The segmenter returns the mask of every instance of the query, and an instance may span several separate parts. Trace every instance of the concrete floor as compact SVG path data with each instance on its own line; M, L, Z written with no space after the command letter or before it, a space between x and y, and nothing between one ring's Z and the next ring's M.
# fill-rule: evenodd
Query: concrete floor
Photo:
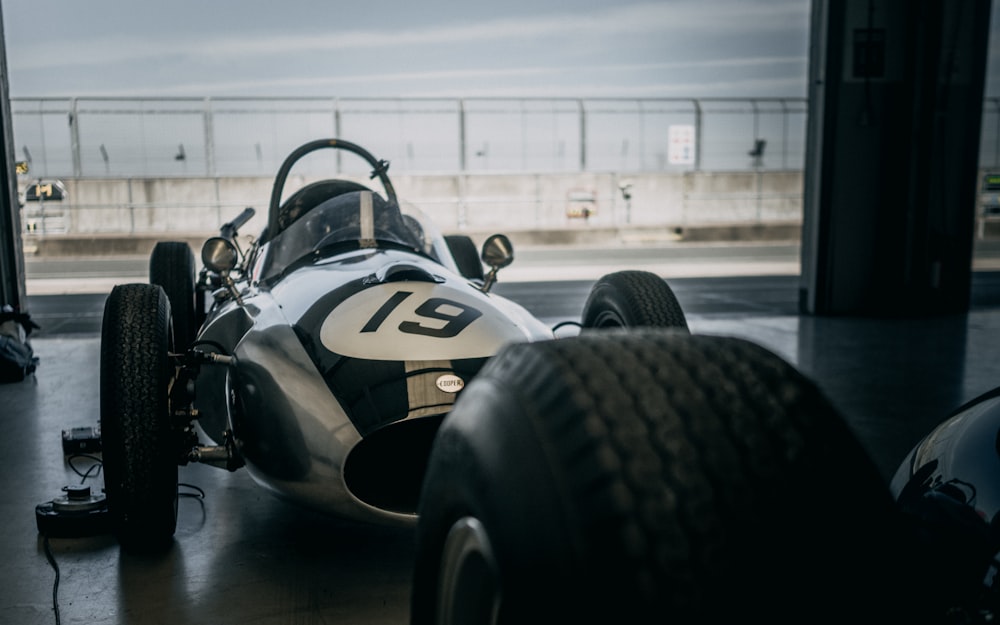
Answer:
M202 465L181 468L181 481L204 489L205 498L182 497L175 545L165 557L145 559L122 554L112 537L49 540L59 571L58 600L62 623L362 624L407 623L413 531L358 525L324 517L279 501L256 486L245 472L230 473ZM888 480L906 451L952 408L1000 383L1000 274L976 274L974 306L970 314L919 319L812 318L796 314L797 279L684 279L671 282L695 333L742 336L768 347L817 381L861 439ZM0 511L8 522L0 542L1 562L0 623L26 625L54 623L53 588L56 577L36 528L34 507L59 495L61 487L81 481L61 452L61 430L98 423L99 338L92 324L56 332L42 317L43 329L32 342L41 362L35 376L21 383L0 385L0 412L6 431L0 442L6 477ZM552 285L505 285L507 292L531 309L552 300ZM33 308L53 320L87 312L74 310L82 300L54 300L37 299ZM584 282L563 284L559 299L575 310L589 286ZM554 321L566 311L548 306L542 315ZM99 475L86 480L97 489L104 483ZM85 471L89 461L78 459L76 467Z

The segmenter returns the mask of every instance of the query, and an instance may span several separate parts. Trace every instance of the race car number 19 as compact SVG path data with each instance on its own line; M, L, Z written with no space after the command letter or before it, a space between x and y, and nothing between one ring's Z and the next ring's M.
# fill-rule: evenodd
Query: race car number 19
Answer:
M457 335L483 314L480 310L462 303L442 297L430 297L414 309L415 314L425 319L444 321L444 326L423 325L418 321L402 321L397 328L402 332L439 338L450 338ZM405 300L414 293L407 291L398 291L391 296L375 313L361 329L360 333L376 332L389 315Z

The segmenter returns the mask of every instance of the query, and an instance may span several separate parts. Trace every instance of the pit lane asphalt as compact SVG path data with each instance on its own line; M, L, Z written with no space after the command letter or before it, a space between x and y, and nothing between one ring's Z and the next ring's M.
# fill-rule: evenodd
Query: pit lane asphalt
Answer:
M542 246L515 249L515 263L501 271L494 292L517 301L544 321L551 323L578 319L592 282L607 273L628 269L641 269L653 272L670 280L686 310L694 312L732 311L736 301L743 301L736 309L752 308L787 314L794 312L797 300L797 277L799 270L799 245L792 243L763 244L708 244L599 247ZM115 284L148 281L148 257L127 256L123 257L40 258L28 257L25 261L29 313L42 328L38 335L99 333L104 300ZM733 283L733 276L751 276L748 284ZM748 288L759 295L749 297ZM692 281L693 276L709 282Z
M515 250L515 263L501 271L494 292L517 301L542 320L551 323L578 319L591 284L605 273L629 269L648 270L667 279L687 314L756 314L793 315L798 313L800 250L798 243L731 243L677 244L607 247L538 246ZM148 257L128 256L123 257L25 258L28 311L40 326L39 336L99 333L104 300L115 284L148 281ZM985 288L990 271L1000 270L1000 241L979 241L976 245L974 282L984 286L974 289L974 304L984 304L994 289Z
M668 280L684 311L689 315L720 314L758 314L786 315L795 314L798 301L798 276L747 276L708 278L679 278ZM106 293L64 293L28 296L28 309L32 319L41 326L33 337L49 337L65 335L99 335ZM564 321L578 321L593 280L564 281L499 282L492 291L519 303L547 324L552 325Z

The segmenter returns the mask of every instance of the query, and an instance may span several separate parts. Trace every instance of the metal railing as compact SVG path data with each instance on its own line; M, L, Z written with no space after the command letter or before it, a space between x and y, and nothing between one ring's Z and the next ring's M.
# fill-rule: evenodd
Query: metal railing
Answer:
M153 185L154 179L188 178L196 186L214 177L214 192L198 196L218 210L234 200L219 193L219 178L271 178L287 154L304 142L327 135L356 141L392 163L392 174L487 175L497 173L565 175L565 184L600 188L602 221L629 223L630 202L619 212L617 183L597 182L600 174L609 174L618 182L636 174L681 174L686 188L666 189L660 181L636 196L634 213L645 222L681 224L712 219L767 221L798 215L801 208L800 182L779 182L783 176L801 174L805 157L807 102L805 98L598 99L534 98L386 99L332 98L12 98L16 157L29 163L28 179L61 178L128 186L127 198L107 198L108 188L87 199L73 199L75 215L103 215L93 226L58 219L56 213L29 206L39 232L92 231L139 232L134 211L144 213L146 229L191 229L204 212L191 216L155 190L133 196L133 185ZM559 222L562 205L539 188L532 194L511 190L503 199L505 219L510 219L512 207L522 207L524 224L539 226ZM1000 169L1000 98L984 99L980 148L980 170ZM459 214L452 225L465 225L490 217L478 196L468 194L458 182L454 196L423 198L430 203L459 207L438 212ZM334 172L362 176L367 174L361 161L317 154L296 170L306 176ZM103 216L109 208L124 210L128 221ZM717 178L721 186L705 186L715 172L734 174ZM756 183L747 187L747 175Z
M11 98L17 159L28 161L33 177L128 177L271 176L287 153L302 143L325 135L356 141L392 163L395 173L589 172L801 170L804 159L807 102L804 98L704 99L615 98L597 99L537 98L383 99L345 98ZM351 163L336 163L349 171Z

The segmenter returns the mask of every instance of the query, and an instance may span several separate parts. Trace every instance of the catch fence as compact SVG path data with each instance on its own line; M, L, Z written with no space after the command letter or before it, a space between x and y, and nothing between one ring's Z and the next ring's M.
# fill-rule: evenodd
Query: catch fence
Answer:
M805 98L695 99L626 98L592 99L540 98L380 99L346 98L11 98L17 159L27 163L34 178L272 176L287 153L306 141L323 137L338 137L361 144L380 157L390 161L395 173L493 173L648 172L798 170L803 167L807 105ZM356 165L340 161L333 166L349 170Z

